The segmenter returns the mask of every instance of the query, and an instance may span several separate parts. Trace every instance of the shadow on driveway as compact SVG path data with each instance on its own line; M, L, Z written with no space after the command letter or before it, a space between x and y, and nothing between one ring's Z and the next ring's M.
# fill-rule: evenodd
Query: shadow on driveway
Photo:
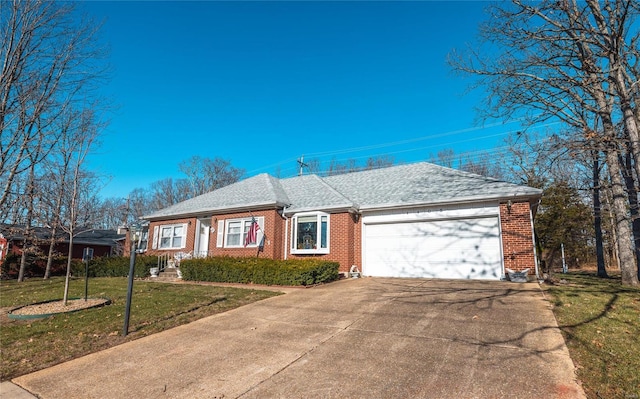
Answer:
M501 282L363 278L300 290L258 302L15 379L15 383L44 399L63 398L275 398L584 398L582 390L575 381L574 368L550 307L536 283L517 284Z

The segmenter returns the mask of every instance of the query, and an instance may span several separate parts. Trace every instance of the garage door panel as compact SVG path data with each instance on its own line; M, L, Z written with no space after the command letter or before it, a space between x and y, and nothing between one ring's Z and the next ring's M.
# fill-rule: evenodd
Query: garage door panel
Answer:
M371 225L365 225L365 274L373 276L400 277L465 278L470 279L499 279L501 275L501 258L498 222L497 217L485 218Z

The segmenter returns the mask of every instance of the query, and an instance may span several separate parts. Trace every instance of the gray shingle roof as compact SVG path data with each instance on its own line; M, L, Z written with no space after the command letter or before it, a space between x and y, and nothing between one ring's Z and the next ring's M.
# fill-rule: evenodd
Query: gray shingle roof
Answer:
M422 162L321 178L315 175L300 176L281 180L266 174L258 175L211 192L174 205L146 216L145 219L162 219L254 209L281 208L287 205L287 213L315 210L361 210L423 205L517 198L537 198L543 193L540 189L517 185L478 175Z
M281 180L282 186L287 193L291 201L290 205L287 209L287 212L296 212L316 210L344 209L357 208L353 202L329 185L321 178L316 175L305 175Z
M436 204L450 202L460 202L507 198L528 197L538 197L542 194L542 190L505 182L471 173L423 162L386 168L326 177L324 180L338 191L360 205L360 209Z
M261 174L173 205L142 217L146 219L160 219L165 217L190 216L206 213L247 209L256 209L274 207L281 207L290 203L290 202L278 179L267 174Z

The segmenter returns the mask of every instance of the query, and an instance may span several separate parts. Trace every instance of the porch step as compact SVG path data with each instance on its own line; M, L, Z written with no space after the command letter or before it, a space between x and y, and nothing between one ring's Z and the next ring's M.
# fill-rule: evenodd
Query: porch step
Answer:
M159 281L174 281L178 280L178 276L177 269L175 268L166 268L165 270L159 273L158 277L152 278L152 280Z

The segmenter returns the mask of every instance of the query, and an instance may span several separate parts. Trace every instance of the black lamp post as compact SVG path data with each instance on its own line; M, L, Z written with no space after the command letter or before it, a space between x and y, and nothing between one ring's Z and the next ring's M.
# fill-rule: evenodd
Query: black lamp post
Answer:
M128 287L123 332L123 336L127 336L128 332L131 302L132 297L133 283L135 271L135 262L136 258L137 244L139 240L141 232L141 227L138 223L134 223L130 226L129 231L131 244L130 247L130 267L128 279Z

